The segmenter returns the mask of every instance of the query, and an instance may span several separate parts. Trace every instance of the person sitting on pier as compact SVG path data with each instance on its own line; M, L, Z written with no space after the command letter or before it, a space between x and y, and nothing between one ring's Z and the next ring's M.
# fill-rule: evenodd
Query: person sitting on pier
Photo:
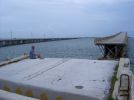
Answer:
M29 55L30 60L31 59L42 58L40 54L36 54L35 51L35 46L31 46L31 49Z

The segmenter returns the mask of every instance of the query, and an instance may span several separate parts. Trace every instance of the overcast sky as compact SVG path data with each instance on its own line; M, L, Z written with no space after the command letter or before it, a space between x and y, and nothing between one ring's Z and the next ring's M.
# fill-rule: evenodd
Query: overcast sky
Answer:
M128 32L129 36L134 36L133 31L134 33L134 0L0 0L0 38L10 38L11 36L11 31L12 33L12 37L15 38L26 38L33 37L31 38L40 37L74 37L83 36L81 37L90 36L107 36L121 31L126 32Z

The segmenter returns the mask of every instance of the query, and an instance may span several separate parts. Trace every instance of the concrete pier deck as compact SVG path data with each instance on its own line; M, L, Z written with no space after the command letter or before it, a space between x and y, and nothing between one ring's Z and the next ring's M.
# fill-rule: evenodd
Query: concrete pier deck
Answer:
M7 91L14 92L20 94L25 95L43 100L107 100L108 93L109 93L111 78L113 74L115 66L118 64L118 61L104 61L106 60L101 61L97 60L79 59L72 59L52 58L46 58L44 59L27 59L7 65L4 66L0 68L0 89L3 89Z

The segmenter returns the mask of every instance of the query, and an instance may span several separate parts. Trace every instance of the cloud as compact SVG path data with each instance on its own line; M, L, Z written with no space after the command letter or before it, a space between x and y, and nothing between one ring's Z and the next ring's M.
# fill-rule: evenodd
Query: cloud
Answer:
M125 2L123 3L128 2L134 2L133 0L44 0L46 1L42 0L34 0L35 1L45 2L54 3L68 3L81 4L93 4L102 3L100 4L104 3L109 4L115 3L118 3ZM32 1L33 1L33 0L32 0Z
M25 36L30 33L33 32L33 34L39 33L41 34L45 32L47 35L52 37L61 35L61 37L64 36L73 36L77 34L81 35L81 33L89 34L89 36L96 35L100 33L111 33L121 31L133 31L132 27L134 22L133 18L134 16L133 12L134 2L130 0L0 0L0 34L6 32L10 32L11 29L17 37L18 36ZM92 33L96 33L97 34L92 34Z

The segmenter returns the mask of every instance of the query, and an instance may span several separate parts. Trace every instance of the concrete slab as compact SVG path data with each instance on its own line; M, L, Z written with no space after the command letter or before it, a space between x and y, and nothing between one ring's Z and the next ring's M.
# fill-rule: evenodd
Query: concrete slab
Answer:
M20 95L13 93L1 90L0 91L0 100L40 100L38 99L32 98Z
M43 95L43 97L46 98L41 100L45 100L56 100L54 99L61 100L105 100L107 96L109 90L110 84L110 80L113 74L114 69L118 62L116 61L106 61L82 59L72 59L52 58L47 58L43 59L28 59L14 63L5 66L0 68L0 88L3 89L14 92L18 92L15 90L19 89L21 92L21 94L30 96L35 97L41 99Z

